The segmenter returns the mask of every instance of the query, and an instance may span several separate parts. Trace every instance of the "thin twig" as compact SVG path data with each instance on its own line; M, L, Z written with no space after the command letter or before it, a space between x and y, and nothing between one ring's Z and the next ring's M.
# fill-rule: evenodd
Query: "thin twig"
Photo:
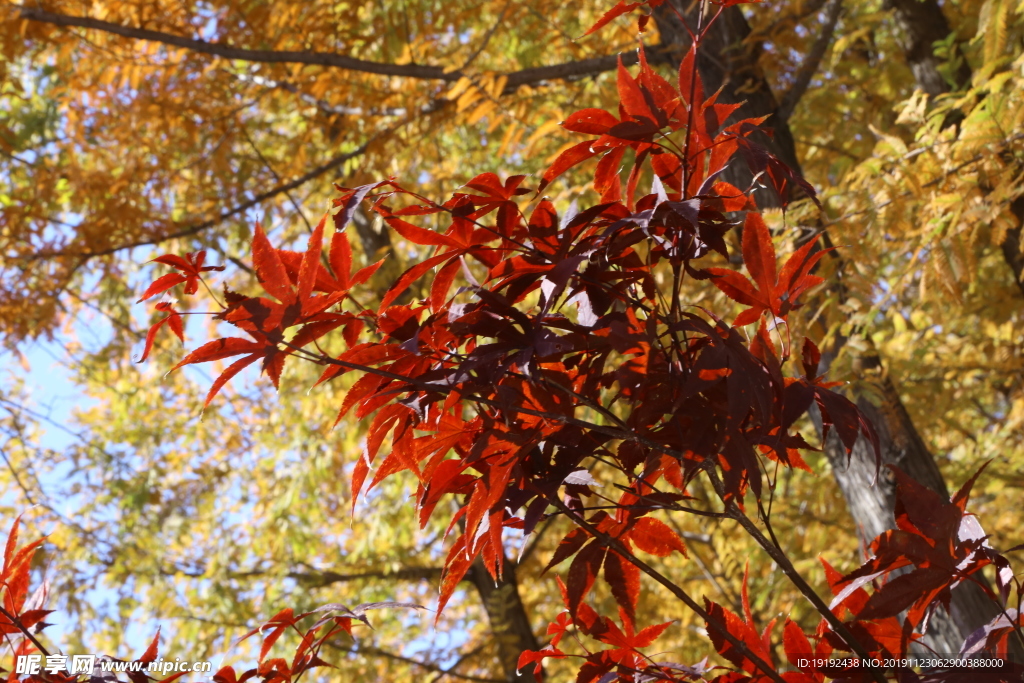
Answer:
M558 497L549 494L545 496L550 504L558 508L571 517L575 523L596 539L666 588L692 611L702 618L712 627L721 633L724 638L755 666L776 683L786 683L782 677L771 664L765 661L751 650L744 641L738 638L729 631L728 627L700 606L690 595L674 582L638 558L617 539L599 530L565 505Z
M192 236L217 225L257 205L266 200L287 192L323 175L348 161L365 153L369 146L380 134L372 136L357 149L336 156L300 177L261 193L251 199L224 211L216 217L179 229L173 232L146 239L142 239L91 252L38 252L24 259L32 261L65 256L76 256L84 261L97 257L109 255L128 249L143 246L155 245L173 239Z
M43 655L48 657L49 653L32 633L25 627L21 623L20 618L7 611L4 607L0 606L0 614L7 618L12 624L28 638Z
M386 658L412 665L433 672L443 673L448 676L481 683L504 683L503 680L458 673L431 663L392 653L374 647L362 646L344 647L332 641L328 641L328 645L340 651Z
M477 48L464 62L460 70L465 70L471 65L484 50L503 21L508 10L511 4L511 0L507 0L496 21L484 35L480 45Z
M260 151L244 126L242 126L241 131L243 136L247 141L253 151L271 174L280 186L285 184L270 162ZM314 232L314 228L305 214L297 200L296 200L289 189L283 192L290 201L298 214L306 225L310 233Z

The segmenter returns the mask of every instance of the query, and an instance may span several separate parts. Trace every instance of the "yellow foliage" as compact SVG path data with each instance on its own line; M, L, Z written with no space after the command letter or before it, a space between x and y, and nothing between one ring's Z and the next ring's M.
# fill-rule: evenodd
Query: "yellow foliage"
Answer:
M506 94L509 72L633 49L635 25L624 19L593 36L574 41L611 3L478 2L212 2L198 15L194 3L53 0L47 10L260 50L324 51L387 64L436 65L444 78L418 79L306 64L248 62L100 32L15 19L0 22L5 114L0 136L5 184L0 191L0 331L8 348L48 335L66 344L77 383L93 399L76 414L77 438L65 452L37 448L45 422L0 412L4 448L16 470L45 475L73 463L97 478L73 482L83 503L72 523L65 523L57 490L37 512L47 523L62 519L53 538L65 554L70 579L53 587L78 623L99 625L83 636L100 649L123 641L122 617L144 611L173 621L177 651L223 648L260 614L321 602L405 598L430 604L435 584L380 580L328 584L323 577L434 564L440 528L416 529L405 482L388 483L373 507L350 519L349 469L361 452L361 424L351 419L326 432L349 380L307 392L314 378L304 370L287 374L278 397L253 378L199 420L197 406L210 379L195 373L162 377L176 348L164 341L158 365L140 371L132 363L149 310L135 305L144 261L158 252L207 248L213 261L244 258L253 221L262 218L277 244L304 240L308 219L334 194L332 181L348 187L393 175L441 198L481 171L539 175L558 153L579 141L559 127L566 113L591 105L615 111L614 76L533 83ZM933 98L918 89L902 57L901 37L879 2L849 2L819 73L789 121L807 177L825 201L821 216L807 203L769 220L780 240L794 240L800 226L820 226L843 254L844 270L825 258L820 273L843 286L807 313L834 337L860 329L876 343L915 423L951 481L959 483L985 458L999 461L982 483L977 511L997 543L1019 542L1024 434L1024 294L1008 270L1001 247L1023 235L1009 205L1024 193L1024 57L1021 53L1023 2L965 0L943 4L974 73L969 91ZM827 546L829 562L847 567L859 557L840 498L821 458L811 464L820 475L787 474L773 519L801 571L824 587L813 554ZM768 0L751 13L751 42L766 41L759 63L781 97L821 29L811 2ZM691 560L668 565L681 581L699 581L708 596L735 607L743 558L756 553L735 530L692 525ZM811 614L768 562L751 563L756 612L762 626L781 609L807 620ZM463 670L491 678L496 671L480 606L468 595L450 609L472 647L483 646ZM337 680L418 680L407 664L351 656ZM700 626L653 595L644 609L680 622L669 641L676 661L704 651L689 634ZM538 629L559 610L556 590L543 582L521 588ZM125 615L85 603L74 591L85 577L122 597ZM543 567L562 534L556 522L538 543L523 572ZM379 624L375 644L407 643L411 625ZM693 283L686 302L726 306L718 291ZM572 174L550 190L560 201L587 191ZM387 264L394 276L408 260L407 246L395 238ZM12 378L0 398L18 404L31 400ZM855 370L845 356L834 365L835 379L851 379ZM379 295L377 282L360 294L368 305ZM275 190L326 166L326 170L284 191ZM332 160L365 147L365 153L331 167ZM372 256L354 239L363 265ZM186 619L200 613L213 623Z

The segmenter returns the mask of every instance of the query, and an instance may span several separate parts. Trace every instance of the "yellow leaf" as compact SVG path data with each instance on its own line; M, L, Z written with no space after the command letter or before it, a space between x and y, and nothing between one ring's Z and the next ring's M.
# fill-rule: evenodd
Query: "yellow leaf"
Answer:
M528 153L533 151L534 144L539 140L548 136L555 131L561 129L560 121L556 120L550 120L538 127L527 139L526 144Z
M480 99L481 94L477 88L473 86L465 92L458 98L457 107L457 112L461 112L467 109Z
M498 107L494 101L486 100L479 104L469 116L467 119L467 123L474 124L478 122Z
M472 85L471 79L465 76L463 76L455 82L445 95L446 99L452 101L458 98Z

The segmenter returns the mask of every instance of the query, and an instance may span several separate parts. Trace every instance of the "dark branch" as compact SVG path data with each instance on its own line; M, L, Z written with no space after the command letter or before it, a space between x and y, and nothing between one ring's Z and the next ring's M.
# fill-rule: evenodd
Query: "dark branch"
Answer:
M392 581L403 581L438 580L442 573L442 569L438 567L409 567L391 571L375 571L347 574L343 574L332 571L315 571L307 572L293 571L288 573L288 577L318 587L323 587L338 583L343 583L362 580L373 579Z
M290 51L256 50L236 47L217 42L212 42L180 36L164 32L126 26L89 17L67 15L47 11L40 8L21 6L20 11L21 18L59 26L93 29L129 38L157 42L225 58L264 63L294 63L326 66L382 75L437 80L454 81L462 76L456 72L445 74L443 67L409 64L402 65L369 61L333 53L310 51Z
M842 10L842 0L830 0L826 10L826 20L821 33L807 54L797 73L792 87L785 93L779 106L775 113L780 119L787 120L805 93L824 56L833 36L835 28Z
M453 669L464 661L464 657L459 659L452 667L444 668L435 664L399 655L371 646L358 645L353 647L344 647L335 642L327 641L329 645L341 651L386 658L405 663L430 671L461 679L483 683L503 683L502 679L496 679L455 672ZM474 650L470 655L475 654Z
M456 81L464 75L461 70L445 73L442 67L418 65L401 65L373 62L330 53L306 51L271 51L251 50L144 29L128 27L96 19L59 14L32 7L20 7L20 16L25 19L58 25L94 29L134 39L155 41L221 57L257 62L314 64L387 75L448 81ZM346 162L363 154L369 146L382 133L377 133L355 150L338 155L300 177L276 186L224 211L215 217L167 233L90 252L69 253L65 251L38 252L27 260L36 260L74 255L84 262L94 257L105 256L130 248L159 244L168 240L195 235L280 194L284 194L341 166ZM625 53L520 70L508 74L502 95L512 94L521 85L536 85L546 81L586 77L615 69L620 59L625 66L638 63L638 53L634 50ZM648 59L652 64L670 61L670 50L659 45L648 49ZM444 105L445 100L436 100L420 108L413 116L431 113ZM386 114L405 114L404 110Z
M93 18L55 13L38 8L21 6L20 11L21 18L59 26L93 29L129 38L157 42L211 55L250 62L318 65L381 75L454 82L466 75L462 70L446 71L442 66L374 62L329 52L303 51L255 50L180 36L164 32L126 26ZM531 85L553 80L578 78L616 69L620 54L520 70L507 74L506 94L523 85ZM628 66L638 61L636 50L621 54L622 61ZM650 61L664 61L667 53L653 48Z
M305 571L294 570L288 571L284 575L311 588L320 588L339 583L346 583L365 580L406 581L434 581L440 578L443 570L439 567L414 567L402 567L393 571L369 571L343 574L335 571L310 568ZM192 578L208 578L207 568L186 569L172 566L159 569L159 574L166 576L182 575ZM273 571L258 569L228 572L228 577L232 579L247 579L273 575Z

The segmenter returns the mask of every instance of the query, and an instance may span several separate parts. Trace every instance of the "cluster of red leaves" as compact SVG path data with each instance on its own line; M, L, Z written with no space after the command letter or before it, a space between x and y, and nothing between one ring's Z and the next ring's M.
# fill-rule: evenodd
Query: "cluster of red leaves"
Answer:
M1014 576L1004 555L992 549L975 517L966 511L969 492L981 469L948 502L893 467L897 480L896 529L880 535L871 545L872 556L862 567L844 576L821 560L834 597L830 607L869 655L882 661L907 658L910 645L920 639L929 617L939 607L949 608L950 590L962 581L973 581L982 567L996 565L998 595L979 582L1003 611L967 638L959 656L966 657L982 653L1007 660L1011 655L1011 640L1020 637L1023 621L1019 609L1023 586ZM631 617L623 607L619 607L625 632L572 595L572 585L560 584L567 609L547 629L552 642L541 650L522 653L519 668L534 664L539 673L543 659L571 657L557 647L565 635L586 636L614 647L577 656L585 660L576 681L583 683L616 679L602 677L615 670L621 680L639 677L643 680L691 680L699 678L716 683L751 683L768 680L762 662L778 673L782 669L774 662L772 640L775 618L758 632L750 607L745 573L742 591L742 617L706 598L707 630L716 651L735 668L716 676L708 675L722 667L708 667L706 661L693 665L652 661L637 649L648 646L669 624L651 625L634 636ZM852 683L872 681L870 672L851 653L850 645L823 618L810 638L797 623L787 618L782 633L783 648L792 669L780 674L785 683L821 683L827 678ZM1020 666L997 669L967 669L935 672L921 676L907 669L894 672L898 679L928 683L987 680L1004 682L1021 673ZM565 538L552 561L553 565L573 552L568 546L579 546L580 529ZM612 551L594 544L588 546L604 559L607 577L609 560L619 557ZM593 572L570 570L569 581L593 580ZM581 550L574 562L600 567L600 562L592 563ZM670 531L658 529L659 538L673 538ZM618 576L613 579L626 588L632 583ZM1017 607L1008 606L1011 592L1017 597Z
M180 272L165 274L153 282L142 295L137 303L164 293L178 285L184 283L184 294L191 295L197 293L204 272L223 271L225 266L204 266L206 251L188 252L184 257L170 254L159 256L151 261L170 266ZM182 318L171 302L163 301L156 305L155 310L169 314L149 328L145 343L144 350L139 362L145 361L149 356L158 330L166 324L179 339L184 343L184 331Z
M884 532L873 541L870 548L872 555L860 568L842 577L826 566L835 597L832 607L844 607L856 618L851 627L861 641L878 653L905 653L911 631L924 632L930 617L940 606L949 611L952 589L962 582L975 581L984 567L995 565L996 593L983 582L977 582L1004 611L968 638L964 645L965 651L985 640L983 650L1004 658L1008 655L1009 641L1015 627L1024 624L1018 615L1021 584L1017 582L1004 555L993 549L976 518L966 510L970 490L984 468L979 469L948 501L911 478L897 468L891 467L897 481L895 511L896 529ZM1011 589L1016 589L1017 608L1007 608ZM872 582L878 585L870 597L862 587ZM1022 549L1018 546L1006 552Z
M680 665L651 660L639 650L649 647L673 622L666 622L647 626L638 632L634 632L634 619L620 608L621 627L611 618L601 616L588 603L574 601L569 594L570 589L559 577L558 582L566 609L547 629L547 635L552 636L550 644L542 650L522 652L517 666L521 670L533 663L535 676L542 673L542 661L546 658L562 659L571 656L582 660L577 681L586 682L599 680L614 669L651 675L656 671L667 675L661 680L674 680L670 673L673 668L678 669ZM585 650L586 655L568 655L558 648L562 640L570 632ZM589 651L579 639L579 635L587 636L610 647L596 651Z
M979 571L990 564L996 564L999 595L990 595L1004 611L965 640L960 656L968 657L981 651L1006 660L1013 635L1023 624L1016 609L1006 606L1013 587L1019 603L1022 586L1013 576L1006 558L989 546L977 520L965 510L969 492L981 469L948 502L893 467L898 484L896 494L896 530L884 532L871 543L872 556L862 567L844 576L821 559L834 598L830 607L871 657L882 661L907 658L910 646L926 629L928 617L941 606L949 610L950 590L960 582L976 580ZM871 681L870 673L854 658L850 658L851 646L822 619L810 639L795 623L787 619L783 633L784 650L795 670L782 675L788 683L820 683L826 678L852 682ZM744 619L710 602L707 611L765 661L771 661L770 635L774 619L759 636L753 625L744 587ZM708 630L718 652L738 669L716 679L721 683L742 683L762 676L752 662L722 637L722 630L709 621ZM922 677L908 670L896 671L899 680L948 681L1006 680L1013 667L996 670L967 669L933 673ZM915 568L906 574L898 571L908 567Z
M276 387L289 356L325 366L317 385L359 371L337 415L367 419L366 450L353 469L354 493L403 470L416 477L419 519L424 525L446 495L462 501L448 528L459 532L448 552L440 590L439 613L476 557L496 579L503 573L505 529L530 534L553 509L579 524L561 542L550 565L572 558L563 591L567 611L551 628L552 648L524 656L522 664L563 655L556 645L568 625L610 647L586 654L577 682L702 677L706 669L654 663L640 654L668 625L638 627L636 609L641 583L636 549L659 557L686 550L680 537L651 513L681 509L688 481L702 472L720 479L723 503L742 507L747 494L761 498L764 458L806 469L798 449L810 448L793 426L814 404L848 450L862 434L877 447L876 434L857 408L816 374L820 353L810 339L802 347L803 375L783 376L790 357L787 317L805 292L822 281L810 271L825 252L808 243L777 269L775 248L750 194L716 179L738 155L786 202L794 185L816 201L813 189L751 138L760 120L726 123L739 107L706 96L695 66L700 34L696 34L674 84L653 71L641 48L639 74L618 68L619 115L593 108L574 113L563 123L565 129L594 136L562 152L543 176L538 192L563 172L599 155L593 178L600 203L561 214L544 198L527 210L516 199L530 193L523 176L478 175L442 204L387 181L345 190L313 232L304 253L274 248L258 225L252 243L253 265L266 297L229 293L217 317L249 336L217 339L188 354L175 367L241 356L214 381L205 404L241 369L259 360ZM847 579L847 586L913 562L926 580L926 593L898 590L909 581L894 579L854 619L870 651L904 652L916 622L962 578L990 561L976 539L930 555L905 539L916 533L902 527L890 541L881 541L874 564ZM431 251L391 285L374 311L351 300L350 288L366 280L379 263L355 272L345 229L357 204L365 201L405 241ZM730 683L767 674L769 629L758 636L750 621L709 602L709 631L721 654L738 669L718 679ZM685 277L708 280L746 308L730 325L713 311L679 302L679 282ZM727 257L725 234L746 210L741 251L750 279L730 269L699 267L712 251ZM586 507L598 483L590 469L597 460L613 467L622 492L611 513ZM596 613L585 601L601 577L618 605L621 625ZM898 644L889 638L892 616L908 606L912 617ZM787 648L804 649L799 628L786 624ZM637 197L638 182L648 167L653 173L652 192ZM817 649L848 647L819 629ZM321 254L328 219L334 226L326 266ZM914 521L915 532L936 542L935 529ZM437 231L414 224L425 216L443 228ZM420 299L396 304L412 287ZM842 596L847 607L862 587ZM616 15L638 6L619 4ZM897 561L888 549L905 548Z
M3 568L0 574L0 589L3 593L3 610L0 614L0 633L7 639L13 634L21 634L23 629L32 628L44 623L43 619L51 612L34 605L29 609L25 609L30 585L31 560L36 550L45 542L45 537L18 549L19 532L21 516L14 520L5 545Z
M800 461L795 448L808 446L791 426L817 400L849 449L860 431L875 437L852 403L811 378L787 382L765 321L781 322L804 290L820 281L808 273L818 256L798 251L776 277L774 248L762 221L751 213L743 248L758 290L736 274L692 267L712 250L727 254L723 233L734 225L724 214L742 193L713 179L736 147L736 126L712 133L735 107L709 118L715 96L693 107L644 62L636 79L620 69L619 88L627 112L639 107L653 127L638 138L632 122L623 130L602 124L602 145L636 149L625 196L606 191L603 203L560 217L551 201L541 200L527 216L516 202L525 177L482 174L442 205L388 182L347 190L313 232L304 254L273 248L258 225L253 240L253 261L261 286L272 297L246 297L229 291L217 317L250 335L217 339L188 354L175 367L241 356L213 382L206 403L241 369L259 360L276 387L286 358L295 355L326 365L318 384L356 369L365 373L348 392L337 419L354 409L357 419L369 418L366 454L356 462L352 490L360 491L389 434L391 447L369 484L400 471L409 470L421 481L417 502L424 523L443 495L461 494L466 500L456 517L464 531L451 548L442 587L441 606L479 554L494 577L502 572L502 530L515 527L529 534L562 488L577 509L592 489L571 479L594 456L609 456L634 483L622 496L616 518L591 520L626 541L637 518L682 496L654 490L663 476L678 490L703 466L719 467L730 498L741 503L749 487L760 496L762 477L758 451L787 464ZM351 258L344 228L355 204L365 198L389 226L410 243L433 248L433 254L407 270L386 293L376 311L337 308L376 265L350 276ZM661 262L699 278L712 278L727 294L753 306L739 322L761 322L751 342L710 310L693 311L665 301L654 280ZM694 151L687 160L657 138L682 125L700 111L687 139ZM654 191L634 201L636 180L647 158L656 172ZM412 304L394 303L410 286L433 271L425 299ZM324 352L318 340L340 327L348 350L335 354ZM442 233L415 226L407 218L439 215L451 220ZM334 221L328 271L320 260L326 219ZM679 74L682 90L696 77L690 57ZM568 167L564 153L544 177ZM376 340L353 344L364 327ZM460 270L469 284L452 292ZM390 202L403 197L415 201L396 208ZM599 422L580 416L588 410L604 419ZM683 192L684 174L692 191Z

